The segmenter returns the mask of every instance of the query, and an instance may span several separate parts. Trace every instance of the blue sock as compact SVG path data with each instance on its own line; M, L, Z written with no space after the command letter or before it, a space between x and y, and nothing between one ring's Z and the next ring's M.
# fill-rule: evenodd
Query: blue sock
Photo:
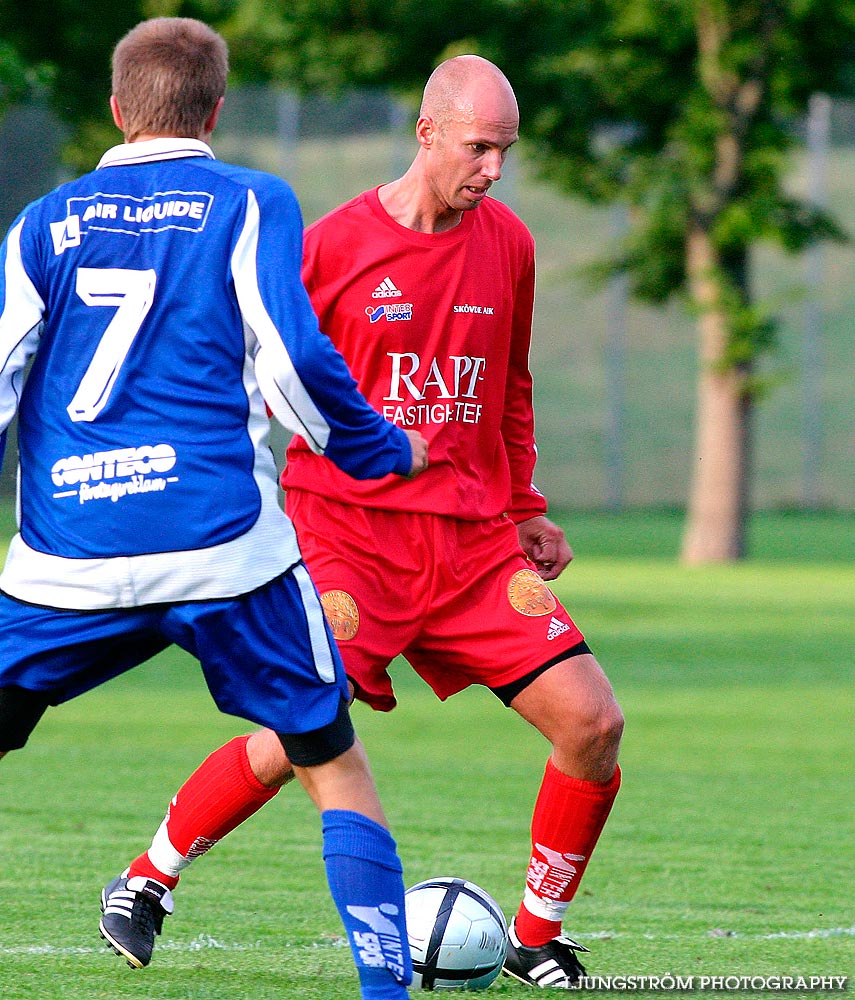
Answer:
M323 855L331 894L344 924L359 975L362 1000L406 1000L408 994L404 986L412 980L412 966L406 932L402 867L393 837L383 827L359 813L343 810L327 810L322 813Z

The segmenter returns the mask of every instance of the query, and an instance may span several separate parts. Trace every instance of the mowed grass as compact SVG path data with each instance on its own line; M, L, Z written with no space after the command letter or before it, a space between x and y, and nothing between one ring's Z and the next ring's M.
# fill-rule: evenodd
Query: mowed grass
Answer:
M673 559L680 521L637 513L620 518L576 514L566 522L578 556L557 587L610 674L628 720L623 752L624 786L566 926L592 949L588 971L598 975L855 975L853 750L855 615L855 568L846 555L847 519L758 518L753 530L758 557L741 565L689 570ZM341 1000L358 996L353 969L324 881L317 816L300 789L292 785L185 875L151 968L133 973L101 945L97 933L99 888L147 844L177 786L206 753L245 726L213 709L192 659L172 651L83 698L48 713L26 750L3 761L0 821L0 996L5 1000L108 998L158 1000ZM401 706L388 716L354 709L404 859L408 884L436 874L462 875L484 885L512 915L520 896L527 857L529 815L547 750L540 736L482 690L467 691L441 706L403 663L394 668ZM490 995L531 996L524 986L499 978Z

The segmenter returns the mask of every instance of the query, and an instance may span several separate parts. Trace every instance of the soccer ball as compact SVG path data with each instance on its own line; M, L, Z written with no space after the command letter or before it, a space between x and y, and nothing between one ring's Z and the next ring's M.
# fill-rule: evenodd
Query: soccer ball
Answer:
M408 889L405 895L407 929L414 970L411 989L432 991L445 990L482 990L487 988L501 971L507 949L507 922L499 905L479 886L462 878L440 877L421 882Z

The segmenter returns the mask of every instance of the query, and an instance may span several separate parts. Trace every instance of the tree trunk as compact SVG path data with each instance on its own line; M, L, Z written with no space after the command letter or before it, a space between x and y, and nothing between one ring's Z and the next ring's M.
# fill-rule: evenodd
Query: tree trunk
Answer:
M737 365L728 362L729 326L722 303L721 268L708 233L697 226L690 234L687 249L687 260L692 298L699 307L700 367L698 389L694 461L681 557L685 563L696 564L737 560L745 556L745 532L747 520L752 406L748 385L752 370L750 362Z

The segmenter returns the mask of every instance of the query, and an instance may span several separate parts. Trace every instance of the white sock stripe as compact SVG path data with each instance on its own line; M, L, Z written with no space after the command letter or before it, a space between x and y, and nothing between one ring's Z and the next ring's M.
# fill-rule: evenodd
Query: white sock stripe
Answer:
M167 875L177 878L190 863L192 859L186 858L176 850L169 839L168 830L168 816L162 822L155 835L148 851L148 857L155 868Z
M524 892L523 906L534 916L550 921L561 922L570 904L569 901L558 901L539 897L527 886Z

